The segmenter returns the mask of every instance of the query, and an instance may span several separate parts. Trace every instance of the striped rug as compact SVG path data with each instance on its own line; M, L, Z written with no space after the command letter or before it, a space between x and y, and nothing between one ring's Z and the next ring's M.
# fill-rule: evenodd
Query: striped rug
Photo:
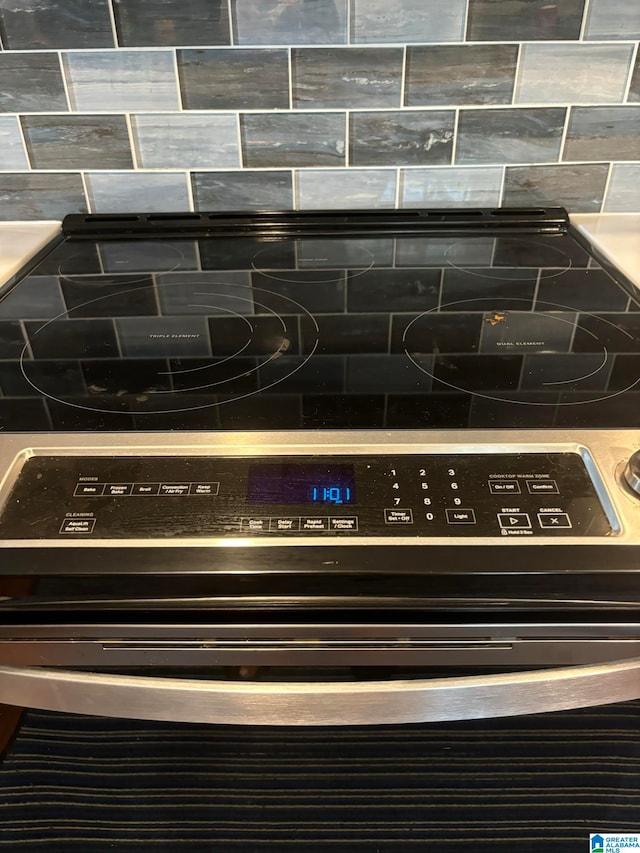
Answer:
M190 853L339 851L489 853L587 853L589 832L640 832L640 703L625 703L609 707L488 721L340 729L291 729L173 724L30 712L0 766L0 849L68 853L102 851L186 851Z

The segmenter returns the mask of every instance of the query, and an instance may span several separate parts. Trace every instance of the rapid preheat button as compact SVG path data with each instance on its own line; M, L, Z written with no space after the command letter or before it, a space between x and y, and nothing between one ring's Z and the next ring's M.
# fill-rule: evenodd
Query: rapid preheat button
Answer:
M329 530L329 517L302 517L300 521L301 530L306 531L316 531L320 532Z

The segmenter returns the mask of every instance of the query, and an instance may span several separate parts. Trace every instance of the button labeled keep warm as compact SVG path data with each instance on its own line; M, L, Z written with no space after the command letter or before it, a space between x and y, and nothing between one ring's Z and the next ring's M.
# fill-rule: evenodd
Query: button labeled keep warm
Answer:
M526 513L498 513L498 521L501 529L524 528L531 528L531 523L529 515Z

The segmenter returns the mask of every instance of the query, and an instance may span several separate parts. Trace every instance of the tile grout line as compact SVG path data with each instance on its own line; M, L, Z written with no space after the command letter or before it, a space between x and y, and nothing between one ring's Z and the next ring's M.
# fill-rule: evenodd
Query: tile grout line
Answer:
M115 10L113 6L113 0L107 0L106 4L107 6L112 32L113 39L114 43L114 49L119 49L120 46L119 43L115 14Z
M456 160L458 145L459 122L460 112L461 112L460 108L456 108L454 112L454 123L452 144L451 161L450 165L452 166L457 165Z
M235 113L236 136L238 149L238 161L239 163L238 170L243 170L248 168L245 164L245 159L242 142L242 130L241 115L239 111Z
M407 98L406 86L407 74L408 53L408 49L407 45L404 45L403 50L403 55L401 73L400 100L400 104L399 109L404 109L406 104Z
M182 90L180 76L180 72L177 57L177 48L173 48L171 51L172 55L175 78L176 92L177 96L178 108L177 112L182 113L185 111L182 94Z
M186 184L188 203L190 212L196 212L195 197L193 192L192 175L191 170L186 170L184 173Z
M292 55L293 48L288 45L287 51L288 73L288 96L289 106L288 108L291 112L294 108L293 105L294 101L293 90L293 53Z
M583 9L583 13L581 23L580 32L578 37L578 41L581 42L585 41L584 37L586 32L588 18L589 18L591 0L585 0L585 4Z
M349 168L351 159L350 154L350 143L351 121L351 115L348 109L345 114L345 123L344 127L345 131L345 157L344 168Z
M394 203L395 209L400 209L402 206L402 187L403 181L402 170L400 166L395 166L396 175L396 179L395 194Z
M630 93L631 85L634 75L636 63L639 57L640 42L636 42L631 54L631 58L629 71L622 99L622 105L626 105L630 103L628 99Z
M464 22L463 43L467 43L469 41L468 39L470 24L470 0L465 0Z
M232 10L232 0L227 0L228 23L229 29L229 46L233 46L234 44L233 21Z
M562 158L564 158L567 137L568 135L570 122L572 113L571 113L573 105L568 104L566 107L565 119L559 145L558 158L557 162L560 164L568 162Z
M610 161L608 164L608 170L607 175L604 186L601 204L598 213L603 213L612 178L614 162Z
M15 117L19 136L21 140L27 166L29 172L35 171L32 164L26 137L20 118L17 114ZM24 170L21 172L17 171L18 174L24 174ZM7 169L2 171L7 174Z
M498 206L503 206L506 190L506 172L507 168L506 165L502 165L500 185L498 200Z
M76 112L76 108L72 103L71 95L69 85L69 81L67 81L66 74L65 65L62 51L57 51L58 58L63 87L64 92L67 103L67 109L68 113ZM43 115L47 115L45 112ZM65 116L65 113L61 114Z
M138 151L136 145L135 137L133 129L133 123L131 113L127 112L125 115L125 120L129 141L129 145L132 159L133 171L139 170Z
M299 169L291 169L292 202L293 210L301 210L300 202Z
M87 209L89 214L93 213L93 206L90 194L88 188L85 171L84 170L80 172L80 176L87 205Z

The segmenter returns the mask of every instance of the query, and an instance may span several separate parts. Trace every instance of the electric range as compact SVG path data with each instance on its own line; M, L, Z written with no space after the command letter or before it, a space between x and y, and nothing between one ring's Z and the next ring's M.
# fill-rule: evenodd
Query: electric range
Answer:
M58 239L0 291L0 568L8 593L0 604L0 701L92 713L211 721L313 724L410 721L507 714L608 702L640 696L640 293L572 228L564 209L358 211L68 216Z

